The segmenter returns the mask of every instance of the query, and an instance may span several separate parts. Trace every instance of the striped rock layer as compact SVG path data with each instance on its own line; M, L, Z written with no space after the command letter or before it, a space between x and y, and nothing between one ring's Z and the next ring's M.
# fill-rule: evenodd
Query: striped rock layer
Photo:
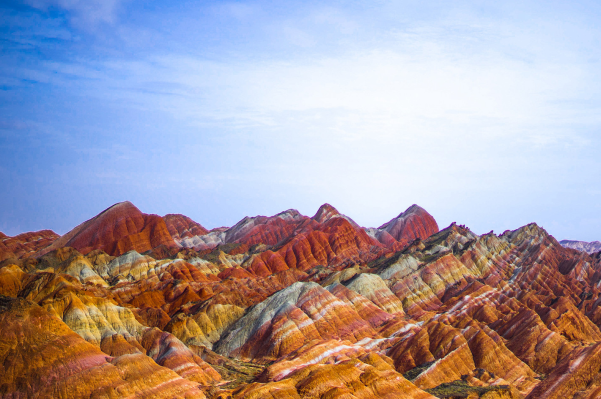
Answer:
M146 215L127 202L113 206L61 237L42 232L12 237L0 236L5 249L0 269L0 397L63 397L302 398L433 398L450 391L457 397L506 398L593 398L601 396L601 309L601 256L564 247L535 223L498 235L477 235L456 223L440 231L433 217L416 205L378 228L364 229L325 203L312 218L291 209L274 216L245 218L232 227L207 230L184 215Z

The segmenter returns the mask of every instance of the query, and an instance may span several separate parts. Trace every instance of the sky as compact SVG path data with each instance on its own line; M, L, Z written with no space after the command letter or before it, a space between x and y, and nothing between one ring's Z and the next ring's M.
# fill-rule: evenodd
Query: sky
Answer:
M476 233L503 232L535 221L558 239L601 240L601 3L594 1L304 1L300 2L240 1L34 0L22 1L0 1L0 231L10 235L47 228L62 234L117 202L129 200L145 213L183 213L208 228L232 225L245 216L272 215L292 207L311 217L326 201L364 227L380 226L413 204L419 204L435 217L441 229L454 222L467 225Z

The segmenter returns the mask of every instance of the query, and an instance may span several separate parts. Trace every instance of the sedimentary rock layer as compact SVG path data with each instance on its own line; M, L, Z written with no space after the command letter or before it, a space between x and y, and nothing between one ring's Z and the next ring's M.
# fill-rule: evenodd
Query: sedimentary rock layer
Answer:
M126 354L115 357L108 356L95 346L81 338L56 317L50 314L42 308L26 300L0 297L0 394L5 397L74 398L105 397L122 397L185 398L191 397L204 398L203 394L194 383L181 377L173 371L158 365L149 358L141 354Z
M12 237L10 237L0 232L0 262L6 259L13 258L23 258L28 257L34 254L38 251L48 246L61 236L50 230L40 230L42 231L25 233Z
M439 231L433 217L416 205L377 229L365 229L326 203L310 218L290 209L276 215L245 218L234 226L210 231L183 215L145 215L129 203L117 204L59 238L51 233L1 239L12 255L0 262L0 387L1 397L99 397L320 398L429 398L436 396L496 398L595 398L601 393L598 347L601 343L601 256L564 247L534 223L505 233L477 235L464 226L453 224Z

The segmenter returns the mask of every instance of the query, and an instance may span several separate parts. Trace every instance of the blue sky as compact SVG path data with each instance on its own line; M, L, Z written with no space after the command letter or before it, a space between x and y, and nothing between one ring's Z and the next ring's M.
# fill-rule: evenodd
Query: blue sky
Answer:
M601 120L601 5L597 2L342 1L324 2L171 2L124 0L31 0L24 2L3 1L0 7L0 177L4 193L0 198L0 231L10 235L49 227L61 234L116 202L130 200L146 213L184 213L209 228L233 224L246 215L270 215L292 207L310 216L326 201L365 226L380 226L415 202L428 210L443 227L456 220L480 233L510 229L535 221L559 239L601 240L600 136Z

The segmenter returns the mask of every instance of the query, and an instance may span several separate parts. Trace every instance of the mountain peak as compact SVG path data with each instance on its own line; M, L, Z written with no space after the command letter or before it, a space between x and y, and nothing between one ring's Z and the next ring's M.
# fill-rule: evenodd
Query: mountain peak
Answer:
M394 220L396 219L400 219L408 217L412 215L427 214L429 213L426 210L420 206L416 204L413 204L404 211L399 214Z
M152 249L160 245L164 245L168 247L176 247L176 243L172 239L165 222L160 216L142 213L138 208L129 201L123 201L109 207L97 215L76 227L36 255L40 256L60 247L69 246L75 248L84 255L94 249L101 249L110 255L117 256L134 249L141 253Z
M208 233L208 230L201 225L185 215L179 214L168 214L162 217L167 226L168 231L176 242L177 242L185 238L196 236L200 236Z
M96 216L99 216L107 212L120 210L118 211L121 211L127 209L134 209L139 211L139 210L132 202L128 201L123 201L114 204L107 208L99 214Z
M397 217L392 219L375 230L382 232L386 232L397 241L411 241L417 238L424 239L439 231L437 223L433 217L423 208L415 204L413 204L403 212L400 213ZM372 232L379 236L378 232Z
M303 217L302 216L296 209L288 209L277 214L274 216L288 221L289 220L297 220Z
M321 205L317 212L313 217L312 219L320 223L324 223L325 222L333 217L340 215L336 208L335 208L331 205L327 203L323 203L325 204Z

